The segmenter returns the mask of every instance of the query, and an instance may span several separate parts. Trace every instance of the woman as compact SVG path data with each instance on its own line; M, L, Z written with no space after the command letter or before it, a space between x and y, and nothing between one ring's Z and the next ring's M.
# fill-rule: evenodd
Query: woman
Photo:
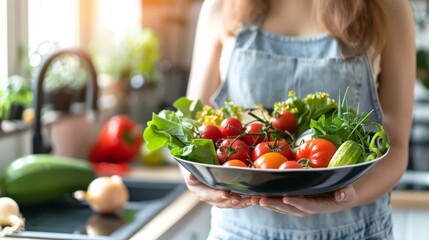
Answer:
M202 7L197 28L193 61L187 96L193 99L200 99L206 104L221 105L225 99L232 99L234 103L248 108L259 102L270 108L275 101L285 100L288 90L294 90L299 98L317 91L326 91L334 99L348 87L348 103L359 107L363 111L374 110L373 119L384 124L392 144L389 154L356 182L330 195L318 197L293 196L274 198L242 198L237 195L207 187L199 182L185 170L183 171L189 189L202 200L212 205L212 228L209 239L392 239L392 224L389 192L398 181L406 168L408 153L408 141L411 127L415 70L415 35L411 9L407 0L261 0L206 0Z

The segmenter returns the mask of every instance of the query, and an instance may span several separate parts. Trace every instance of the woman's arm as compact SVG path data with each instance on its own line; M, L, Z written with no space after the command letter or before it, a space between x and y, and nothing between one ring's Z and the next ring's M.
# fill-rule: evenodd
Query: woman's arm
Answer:
M384 115L384 125L391 143L391 148L388 156L376 165L354 184L357 196L353 205L361 205L372 201L391 189L399 180L406 168L408 161L408 149L410 133L412 121L412 114L414 98L414 84L416 76L415 37L413 16L408 1L404 0L398 0L396 1L387 1L388 19L390 26L390 30L386 45L381 57L381 67L382 69L379 80L379 97Z
M220 84L220 80L219 65L221 49L222 49L221 38L223 32L222 25L222 10L223 4L221 0L205 0L202 6L197 26L191 70L187 93L187 97L191 99L200 99L205 104L210 104L210 98ZM181 166L181 170L188 188L192 192L201 200L211 205L223 208L242 208L250 205L250 198L246 198L242 199L239 195L228 193L230 192L210 188L201 183L185 169Z
M198 21L196 32L191 69L187 92L187 97L191 99L200 99L205 104L209 104L211 95L215 92L220 83L219 65L220 55L222 47L221 38L223 30L222 23L222 0L206 0L202 5Z

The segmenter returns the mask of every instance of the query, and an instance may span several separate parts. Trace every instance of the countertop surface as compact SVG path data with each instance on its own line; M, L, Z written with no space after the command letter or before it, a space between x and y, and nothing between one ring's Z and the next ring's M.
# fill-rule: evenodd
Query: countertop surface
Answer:
M192 209L199 204L203 204L193 194L188 191L185 191L166 208L155 217L131 238L131 240L144 239L157 239L189 212ZM177 165L173 164L171 164L161 167L151 167L140 165L134 166L131 171L123 177L134 179L144 179L179 182L183 182L183 178ZM391 201L393 209L424 209L429 210L429 191L403 190L393 190L391 197ZM16 238L8 238L11 239L18 239Z
M193 194L188 191L186 191L167 208L159 214L150 222L133 236L132 240L143 239L156 239L164 233L184 216L193 208L198 204L202 204ZM395 209L424 209L429 210L429 191L401 190L396 190L392 192L391 199L392 207ZM149 167L139 166L134 168L126 177L133 178L155 179L169 181L184 181L178 166L174 164L171 164L164 167Z
M193 194L188 191L186 191L167 208L159 214L153 220L134 235L133 240L142 239L144 235L144 239L156 239L164 233L188 212L198 204L202 204ZM429 191L403 190L393 190L391 197L391 204L394 209L424 209L429 211ZM172 164L164 167L155 168L141 167L134 168L127 177L134 178L142 178L157 179L171 181L183 181L183 178L177 165Z

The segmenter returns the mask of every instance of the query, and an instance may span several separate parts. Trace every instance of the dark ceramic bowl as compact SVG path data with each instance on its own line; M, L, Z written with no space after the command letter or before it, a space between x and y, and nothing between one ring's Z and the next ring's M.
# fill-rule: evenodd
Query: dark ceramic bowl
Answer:
M285 169L281 170L273 169L263 169L247 168L231 167L198 163L185 160L174 157L179 163L196 177L201 182L206 185L217 189L228 190L234 193L246 195L269 196L298 195L315 195L334 191L354 182L389 153L387 153L381 157L368 162L352 165L339 167L325 168L301 169Z

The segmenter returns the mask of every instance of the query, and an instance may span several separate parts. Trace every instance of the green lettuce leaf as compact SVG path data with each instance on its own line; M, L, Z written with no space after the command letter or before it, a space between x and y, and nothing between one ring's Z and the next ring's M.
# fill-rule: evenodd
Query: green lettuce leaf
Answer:
M171 150L171 154L179 158L195 162L209 164L220 165L219 164L213 142L209 139L193 139L190 144L183 147L176 147Z
M202 111L203 107L203 106L200 100L191 100L185 97L181 97L174 102L173 105L177 110L178 114L184 117L192 119L195 119L196 117L197 112Z

